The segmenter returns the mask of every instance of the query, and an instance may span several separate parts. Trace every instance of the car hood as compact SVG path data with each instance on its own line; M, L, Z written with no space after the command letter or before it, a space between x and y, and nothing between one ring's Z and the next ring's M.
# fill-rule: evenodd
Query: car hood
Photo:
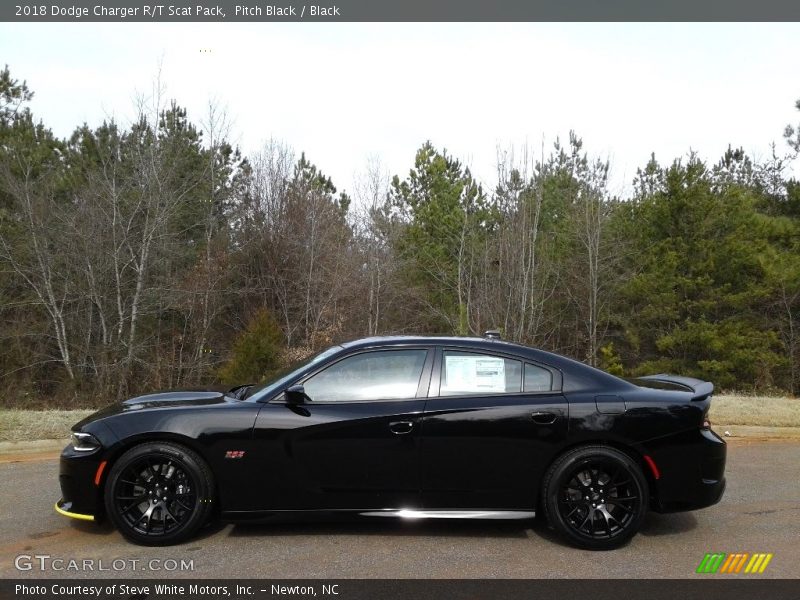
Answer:
M209 387L200 389L188 389L165 391L136 396L123 401L112 404L92 414L73 426L73 430L77 430L86 423L126 412L148 409L171 408L193 408L230 402L239 402L225 393L228 388L218 387Z
M226 389L212 388L205 388L201 389L190 389L165 391L152 393L134 397L121 402L122 405L130 407L134 406L138 408L156 408L162 406L178 407L182 405L193 406L221 402L225 397L225 393Z

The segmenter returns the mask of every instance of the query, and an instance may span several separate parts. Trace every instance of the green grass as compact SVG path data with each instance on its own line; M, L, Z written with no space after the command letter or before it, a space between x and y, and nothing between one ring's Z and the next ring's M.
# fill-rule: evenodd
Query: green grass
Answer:
M712 397L710 415L711 424L764 426L777 427L800 427L800 398L747 396L737 395L721 395Z
M712 424L778 427L800 427L800 399L795 398L728 395L722 395L713 397L710 414ZM67 439L71 425L92 413L94 410L53 410L45 411L2 409L0 413L0 442L41 440L46 439Z
M47 439L65 439L69 437L70 429L72 425L96 411L92 410L53 410L43 411L4 409L0 411L0 442L17 441L27 441Z

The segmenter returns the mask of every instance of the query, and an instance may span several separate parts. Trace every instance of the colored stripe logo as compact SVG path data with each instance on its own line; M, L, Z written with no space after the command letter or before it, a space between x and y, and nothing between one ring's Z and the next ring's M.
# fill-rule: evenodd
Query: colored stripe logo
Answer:
M695 573L710 574L724 573L731 574L752 574L763 573L773 557L773 553L706 553L703 559L697 569Z

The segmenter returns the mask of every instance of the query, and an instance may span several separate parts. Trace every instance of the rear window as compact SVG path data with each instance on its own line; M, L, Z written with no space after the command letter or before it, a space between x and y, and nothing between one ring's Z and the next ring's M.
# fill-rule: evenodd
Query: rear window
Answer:
M530 364L525 364L524 373L524 392L547 391L552 391L552 375L550 371L544 368Z

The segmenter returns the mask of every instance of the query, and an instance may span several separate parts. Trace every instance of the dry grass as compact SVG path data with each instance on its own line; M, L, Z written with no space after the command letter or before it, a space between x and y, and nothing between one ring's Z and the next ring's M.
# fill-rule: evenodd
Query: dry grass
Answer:
M719 395L712 399L710 417L713 424L779 427L800 427L800 398ZM22 410L0 410L0 441L24 441L48 439L64 439L68 437L70 426L92 413L94 410L54 410L44 411Z
M52 410L44 411L22 410L0 410L0 441L26 441L48 439L66 439L69 435L71 426L95 411L91 410Z
M737 395L720 395L713 398L711 403L710 416L712 424L765 426L776 427L800 427L800 398L747 396Z

